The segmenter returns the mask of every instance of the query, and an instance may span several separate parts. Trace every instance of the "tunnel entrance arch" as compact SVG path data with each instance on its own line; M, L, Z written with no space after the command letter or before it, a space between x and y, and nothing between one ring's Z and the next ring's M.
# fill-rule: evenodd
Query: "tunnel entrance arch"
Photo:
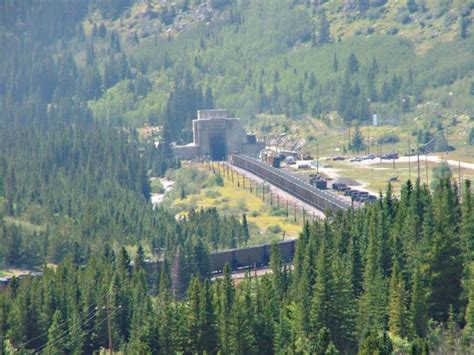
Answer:
M226 142L224 134L220 133L222 134L217 134L212 136L210 140L210 155L212 160L219 161L226 160L227 153L226 150Z

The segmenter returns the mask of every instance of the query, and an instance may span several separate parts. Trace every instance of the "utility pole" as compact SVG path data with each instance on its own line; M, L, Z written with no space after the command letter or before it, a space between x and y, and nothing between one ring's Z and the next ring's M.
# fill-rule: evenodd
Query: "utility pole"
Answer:
M371 126L367 125L367 155L371 154L370 153L370 127Z
M109 350L109 354L112 355L113 355L113 343L112 336L111 315L110 311L112 310L116 310L121 308L121 305L116 306L118 307L113 307L109 306L109 301L107 298L107 306L105 307L107 314L107 326L108 336Z
M426 183L428 187L429 185L429 180L428 163L428 153L426 153L425 158L426 175Z
M109 350L109 354L112 355L113 355L113 350L112 333L110 315L110 308L111 307L107 306L107 322L108 334Z
M463 183L461 173L461 163L462 162L458 161L458 166L459 182L459 194L462 199L462 195Z
M348 150L350 149L351 145L351 123L349 124L348 137Z
M392 144L392 155L393 153L392 158L393 164L393 168L395 171L395 160L394 156L395 152L394 144Z
M419 142L417 138L417 169L418 179L418 183L421 183L420 178L420 165L419 148Z
M409 166L408 165L409 173L409 180L411 180L411 141L409 138L408 145L408 164Z
M319 163L320 165L319 160L319 144L317 144L317 174L319 174Z

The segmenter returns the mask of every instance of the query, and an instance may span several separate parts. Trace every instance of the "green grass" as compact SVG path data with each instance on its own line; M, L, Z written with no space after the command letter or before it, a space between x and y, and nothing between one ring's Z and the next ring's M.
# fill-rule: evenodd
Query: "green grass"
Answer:
M16 226L21 228L26 232L30 233L37 232L41 232L46 230L46 225L37 225L33 224L28 221L23 220L13 217L7 216L5 217L4 218L4 222L7 224L12 225L16 225Z
M387 161L368 166L363 166L348 162L330 162L334 168L339 170L339 174L357 181L361 183L363 187L375 193L386 190L389 178L397 176L398 180L392 183L395 194L399 193L401 186L410 178L413 182L417 177L418 173L416 157L412 157L410 169L408 163L395 163L395 167L392 162ZM420 156L420 181L425 184L427 180L430 185L433 173L432 169L436 167L440 164L430 162L426 163L424 156ZM465 179L474 180L474 170L464 169L460 170ZM454 179L458 180L458 169L451 167L452 174ZM428 166L428 171L425 167Z
M207 187L200 190L196 193L187 195L185 199L175 199L170 206L172 208L180 214L184 215L192 208L202 208L216 207L221 215L228 216L232 215L239 218L246 212L250 230L251 238L249 242L254 245L268 242L280 239L284 233L286 237L297 237L301 229L301 221L299 216L296 223L292 217L285 217L283 211L278 211L268 203L268 194L266 202L262 201L261 192L256 197L255 190L250 194L249 188L249 180L247 179L245 191L242 186L237 186L237 178L234 176L234 182L224 174L224 185ZM192 165L198 169L206 169L201 165Z
M308 116L297 120L289 120L282 116L261 115L248 126L251 131L257 132L259 136L268 138L278 136L283 133L294 139L304 138L306 142L302 151L309 153L316 158L318 147L320 157L335 155L343 155L343 147L348 147L349 139L349 128L344 127L336 114L330 114L324 121L312 118ZM375 154L379 152L385 153L397 151L401 154L407 153L410 145L412 149L416 148L416 137L412 133L425 126L425 121L420 119L411 121L399 126L382 125L378 126L360 126L366 144L368 136L370 141L369 152ZM433 153L451 159L474 163L474 147L467 146L467 140L470 128L474 126L474 121L465 116L456 117L457 125L451 126L452 118L448 116L441 121L445 130L449 144L454 146L456 150L446 155L441 153ZM399 143L378 145L377 138L387 134L396 134L400 139ZM349 151L347 156L363 155L368 152L365 150L358 153ZM354 128L351 128L351 136L354 136ZM435 128L430 128L433 133Z

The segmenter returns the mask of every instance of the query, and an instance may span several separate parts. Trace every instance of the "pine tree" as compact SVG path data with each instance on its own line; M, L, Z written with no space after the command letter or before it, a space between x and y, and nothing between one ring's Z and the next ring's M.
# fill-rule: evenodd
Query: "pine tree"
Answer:
M364 144L364 139L361 132L359 127L357 125L355 131L351 144L350 149L354 150L357 152L358 152L364 149L365 145Z
M330 26L326 16L325 11L321 12L319 27L318 43L321 44L329 43L331 41L330 34L329 26Z
M465 320L466 324L463 330L462 340L464 345L469 349L474 346L474 263L471 261L468 276L466 283L466 287L468 291L468 301L466 310L465 315Z
M413 13L417 11L417 5L415 0L407 0L407 8L411 14L412 13Z
M364 273L363 293L359 301L358 333L364 337L371 331L385 328L387 320L387 301L386 284L380 262L381 251L377 234L373 231L375 227L373 222L371 227L372 231L369 231L369 238L367 250L367 258ZM372 211L372 213L377 213L377 211Z
M187 330L189 345L188 351L192 353L200 353L202 350L202 346L201 342L202 338L200 324L200 315L201 287L199 281L197 277L193 277L190 283L188 290L188 302L189 304L187 318Z
M212 354L216 352L217 342L217 335L216 322L213 304L212 303L212 296L210 283L208 279L206 279L203 284L201 289L200 312L200 319L199 319L201 331L200 335L202 337L201 341L202 351L208 354Z
M356 319L357 311L356 300L353 289L351 269L344 260L338 258L333 263L333 274L334 286L331 301L332 302L334 327L331 333L332 337L332 341L337 348L343 352L351 352L356 346Z
M426 335L427 329L427 324L428 312L426 300L426 291L423 284L421 276L420 267L416 265L413 277L413 282L411 298L410 310L411 318L411 326L416 336L422 338Z
M355 54L351 52L351 53L348 60L348 65L347 65L349 73L353 74L359 71L359 67L360 65L358 60Z
M292 341L293 336L291 324L288 316L288 312L287 307L284 306L279 308L279 318L276 327L273 348L276 354L280 354L285 353L289 353L293 352Z
M204 97L204 105L203 109L214 109L214 100L212 91L210 87L209 86L206 90Z
M242 240L245 245L247 244L249 239L250 239L250 235L249 230L247 218L245 212L242 217Z
M431 315L435 320L442 321L446 321L448 317L448 311L451 304L456 311L460 309L460 295L462 291L461 284L461 279L463 271L463 264L462 255L460 247L460 237L458 228L459 220L459 205L457 199L457 194L450 184L449 180L445 180L436 191L433 199L435 221L434 225L433 242L428 257L431 293L430 301L431 303Z
M334 53L333 58L333 65L332 65L334 73L335 72L337 72L339 67L338 61L336 53Z
M389 304L389 329L392 334L404 338L409 335L409 319L407 305L407 298L405 284L399 269L398 262L395 261L392 271L392 275L390 283Z
M474 261L474 202L473 195L471 189L471 182L468 180L466 180L464 185L463 198L461 209L461 235L462 247L464 254L465 265L469 267L470 263Z
M316 280L311 302L310 320L311 330L309 335L317 335L321 329L326 328L330 331L334 327L333 320L333 312L331 299L334 289L332 274L330 271L331 259L329 255L330 251L324 241L320 248L317 259Z
M254 335L254 317L255 313L253 301L251 295L250 281L248 275L241 286L241 293L239 297L237 297L233 305L231 321L231 350L234 354L257 354L257 340Z
M47 345L44 351L47 354L60 354L64 352L66 348L65 338L60 324L62 321L62 317L61 313L58 309L54 314L51 326L49 327L48 334L48 340Z
M456 352L457 325L456 325L454 309L452 305L450 305L449 308L447 324L446 329L446 344L448 347L448 352L452 354Z
M278 298L282 298L285 292L284 287L282 271L282 262L281 258L279 245L274 241L271 246L270 261L270 268L272 271L272 284L274 291Z
M225 354L231 354L231 346L230 342L232 334L231 325L232 310L234 307L235 292L231 274L231 270L227 262L224 267L224 276L222 282L218 286L217 300L219 312L218 311L219 337L219 349Z

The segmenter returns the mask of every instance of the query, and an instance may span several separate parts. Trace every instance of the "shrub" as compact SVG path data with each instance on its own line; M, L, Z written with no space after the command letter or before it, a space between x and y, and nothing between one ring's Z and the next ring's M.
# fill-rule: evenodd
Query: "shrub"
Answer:
M153 179L150 184L152 193L162 194L166 191L165 190L163 186L163 185L159 179Z
M282 229L280 225L276 224L277 225L272 225L267 228L267 229L270 233L277 234L282 232Z
M379 144L383 144L396 143L400 141L400 139L398 135L394 133L389 133L383 135L378 138L378 142Z
M209 198L216 198L221 196L220 192L210 189L205 192L205 196Z
M250 216L254 218L259 216L259 212L255 210L254 210L250 212Z
M468 145L473 146L474 146L474 128L471 128L468 138Z

